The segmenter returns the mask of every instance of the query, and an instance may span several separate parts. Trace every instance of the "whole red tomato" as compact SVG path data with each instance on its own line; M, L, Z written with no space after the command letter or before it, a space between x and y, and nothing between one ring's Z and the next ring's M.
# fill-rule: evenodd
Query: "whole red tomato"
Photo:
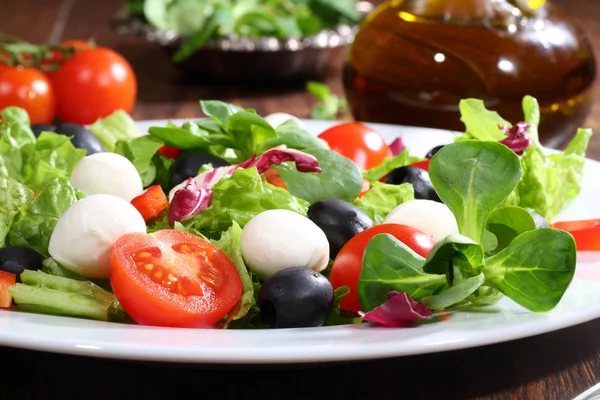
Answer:
M433 247L434 244L430 236L418 230L408 226L397 224L382 224L373 227L361 232L348 241L342 248L334 260L330 274L329 279L334 289L344 286L350 287L350 292L341 299L341 308L348 311L357 312L361 310L357 292L357 287L362 269L362 262L365 249L370 240L378 234L390 234L410 248L422 257L426 257Z
M107 116L120 109L130 113L134 105L137 93L137 82L133 71L130 65L122 56L110 49L96 47L83 50L76 54L64 63L55 74L53 81L57 106L57 116L65 121L81 124L91 124L99 118Z
M54 120L55 102L52 87L47 77L41 72L35 68L9 67L3 64L0 67L0 109L10 106L16 106L25 109L29 115L32 124L46 123L50 123Z

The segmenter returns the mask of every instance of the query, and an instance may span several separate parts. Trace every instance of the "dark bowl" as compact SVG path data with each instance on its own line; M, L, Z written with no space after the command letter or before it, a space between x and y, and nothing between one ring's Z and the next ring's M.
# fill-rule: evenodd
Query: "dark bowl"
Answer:
M189 58L179 63L174 63L187 78L212 83L279 83L321 78L329 72L340 68L348 45L353 42L358 26L340 25L335 29L322 31L315 35L298 39L283 40L274 37L252 38L229 36L211 40ZM137 37L151 43L155 43L163 47L170 57L174 53L185 38L172 31L161 31L152 27L142 20L130 15L127 11L122 9L114 17L111 22L112 29L117 34ZM368 2L359 2L359 11L365 16L373 8Z

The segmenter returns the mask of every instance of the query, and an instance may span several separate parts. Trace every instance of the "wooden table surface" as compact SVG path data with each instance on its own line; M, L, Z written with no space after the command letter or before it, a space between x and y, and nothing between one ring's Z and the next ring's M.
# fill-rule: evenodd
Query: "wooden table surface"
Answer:
M259 397L266 399L290 398L459 399L571 399L600 380L600 319L592 322L553 333L507 343L455 352L351 364L267 368L259 367L188 366L134 363L41 353L0 347L0 359L7 368L2 372L0 380L6 383L0 391L0 398L67 398L106 399L137 395L141 398L190 398L194 395L231 398ZM162 51L153 46L142 46L138 41L119 37L111 33L107 22L120 5L122 0L21 0L15 1L1 0L0 31L20 36L32 42L56 41L62 38L85 38L93 36L100 45L115 48L130 60L138 75L139 91L138 101L133 114L136 119L200 117L198 99L215 98L254 108L261 114L283 111L307 118L313 102L302 87L252 90L219 87L207 88L182 82ZM596 51L600 50L600 0L554 0L557 4L570 11L587 30ZM585 125L600 132L600 80L596 88L596 102ZM600 134L593 139L589 154L591 158L600 159ZM340 75L333 75L326 82L341 94Z

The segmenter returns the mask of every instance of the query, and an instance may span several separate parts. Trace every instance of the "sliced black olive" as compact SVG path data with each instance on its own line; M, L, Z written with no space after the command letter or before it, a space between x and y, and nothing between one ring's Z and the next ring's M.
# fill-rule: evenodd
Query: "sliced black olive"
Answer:
M16 246L12 247L0 248L0 270L15 274L17 277L17 282L20 282L20 276L23 271L27 269L30 270L38 270L42 268L43 256L32 249L22 246Z
M549 228L550 226L547 220L543 217L535 212L531 210L528 210L529 214L530 213L534 220L537 228Z
M373 226L373 222L371 218L361 210L351 204L339 199L327 199L315 203L308 209L308 217L318 226L323 230L328 240L330 247L330 258L334 259L343 246L353 237L359 233Z
M296 267L283 270L273 275L265 281L258 292L257 303L260 309L261 320L270 328L287 328L318 327L324 324L332 309L334 296L333 289L327 278L317 272L301 267Z
M444 147L444 145L440 145L433 148L426 154L425 158L430 159L440 150Z
M404 166L394 170L387 175L385 182L389 184L400 185L405 183L409 183L413 185L415 199L420 199L431 200L441 202L441 201L434 189L429 176L428 172L420 168L409 166Z
M212 155L201 153L192 153L180 157L174 162L170 168L170 185L173 187L185 181L190 177L195 177L201 167L207 164L211 164L214 168L231 165L230 163L218 157Z
M39 137L40 134L45 131L50 132L56 132L57 127L55 125L47 124L33 124L32 126L31 124L31 129L35 136L35 137Z
M97 153L104 152L104 149L97 137L92 132L80 125L72 123L61 123L56 128L56 132L71 137L71 141L74 146L78 148L85 149L88 155Z

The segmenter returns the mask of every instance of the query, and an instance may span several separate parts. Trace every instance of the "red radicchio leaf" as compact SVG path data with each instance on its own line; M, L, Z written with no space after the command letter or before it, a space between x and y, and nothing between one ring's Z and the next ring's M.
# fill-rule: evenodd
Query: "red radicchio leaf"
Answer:
M189 178L184 187L176 192L175 193L169 207L168 216L170 226L173 227L175 222L187 219L202 211L210 206L212 199L212 190L204 188L199 188L193 178Z
M393 141L389 146L393 156L397 156L398 155L406 148L401 137L399 137Z
M394 291L388 292L388 300L380 306L365 314L363 318L366 321L376 323L388 327L405 327L424 319L432 316L432 312L423 304L415 301L405 293Z
M530 125L524 122L519 122L510 129L507 124L499 127L507 137L499 142L505 145L516 153L516 154L521 155L526 148L532 144L531 140L527 132L530 127Z

